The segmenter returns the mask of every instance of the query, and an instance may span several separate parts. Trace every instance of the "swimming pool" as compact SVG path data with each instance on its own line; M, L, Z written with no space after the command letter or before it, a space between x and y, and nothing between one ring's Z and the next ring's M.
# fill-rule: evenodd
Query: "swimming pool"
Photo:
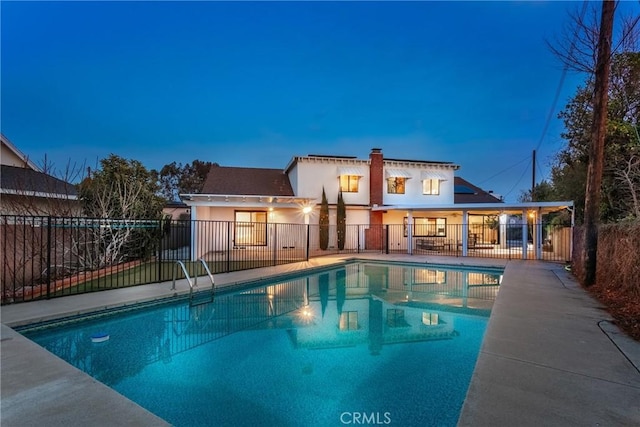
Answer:
M186 299L159 304L24 328L20 332L60 357L176 426L226 425L331 426L344 424L455 425L471 378L492 305L499 288L502 271L497 269L454 269L447 266L362 262L216 294L214 301L191 306ZM110 338L103 342L91 342L101 332Z

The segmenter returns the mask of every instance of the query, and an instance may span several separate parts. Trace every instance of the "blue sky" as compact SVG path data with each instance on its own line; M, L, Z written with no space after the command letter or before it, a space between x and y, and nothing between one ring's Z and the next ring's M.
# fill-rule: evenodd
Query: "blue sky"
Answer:
M544 44L560 34L569 10L578 10L581 2L257 2L1 2L1 132L33 160L40 163L46 155L59 169L70 163L91 165L112 153L140 161L151 169L173 162L210 161L229 166L284 168L293 156L311 154L353 155L366 159L372 147L381 147L386 157L454 162L462 166L457 174L512 201L531 185L530 156L539 144L537 176L546 177L551 156L560 149L562 124L556 117L585 76L568 74L554 116L545 137L542 132L562 75L562 66ZM637 1L623 6L639 8Z

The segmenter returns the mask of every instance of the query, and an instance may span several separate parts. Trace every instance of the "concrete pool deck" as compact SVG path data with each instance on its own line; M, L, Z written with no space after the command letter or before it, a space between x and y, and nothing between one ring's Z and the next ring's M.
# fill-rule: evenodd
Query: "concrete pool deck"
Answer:
M275 275L339 263L351 258L463 265L506 267L502 286L494 305L480 353L459 421L458 426L598 425L607 426L640 425L640 343L621 334L601 305L587 294L559 264L534 261L395 255L337 256L314 258L308 262L215 275L216 285L222 287ZM188 293L188 284L184 280L177 282L177 291L171 290L171 283L162 283L1 307L0 359L0 426L160 426L169 424L13 331L11 327L113 307Z

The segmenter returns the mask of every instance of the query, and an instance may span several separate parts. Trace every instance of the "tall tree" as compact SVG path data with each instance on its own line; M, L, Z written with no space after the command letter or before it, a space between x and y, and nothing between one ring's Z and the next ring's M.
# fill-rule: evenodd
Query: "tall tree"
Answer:
M635 215L633 199L640 187L639 174L634 172L639 166L631 160L640 153L640 141L637 130L640 120L640 52L625 52L613 55L612 60L608 94L608 114L605 141L602 183L602 198L599 204L599 215L603 221L615 221ZM590 78L584 87L578 88L577 92L559 116L564 122L565 130L562 135L567 144L556 156L552 171L552 185L556 197L563 200L571 200L575 201L576 219L580 223L584 217L587 169L589 158L590 130L594 110L593 101L594 81Z
M103 218L120 218L143 219L159 218L163 207L163 200L157 196L158 188L154 174L146 169L141 162L134 160L128 160L114 154L112 154L107 158L100 160L99 167L80 183L79 191L85 213L88 217Z
M138 161L125 159L113 154L101 160L99 167L79 184L79 193L85 213L88 217L101 219L101 226L93 229L93 234L90 238L95 242L95 250L89 250L85 247L85 252L75 254L86 267L96 268L146 256L153 247L153 242L160 237L160 221L164 200L157 195L158 191L155 174L149 171Z
M157 176L158 184L160 187L160 194L168 201L178 201L180 194L191 194L201 192L205 180L211 166L216 165L218 163L206 162L199 160L194 160L190 163L184 164L173 162L162 167L161 171L153 171Z
M604 147L607 119L609 78L610 72L611 48L615 5L615 1L603 1L602 6L601 24L599 35L594 87L594 114L591 127L591 140L587 173L587 182L585 194L584 233L584 247L582 255L584 262L584 276L583 281L586 286L594 285L596 277L596 262L599 216L599 208L604 160Z
M343 250L345 246L346 234L346 208L345 203L343 197L342 191L339 191L337 202L337 241L339 250Z
M323 186L321 204L319 216L319 239L320 249L325 250L328 248L329 242L329 212L328 201Z

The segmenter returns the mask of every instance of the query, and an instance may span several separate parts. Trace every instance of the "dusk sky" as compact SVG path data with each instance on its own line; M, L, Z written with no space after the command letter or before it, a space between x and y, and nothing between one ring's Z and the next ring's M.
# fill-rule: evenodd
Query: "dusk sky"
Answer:
M531 183L531 153L538 146L538 178L548 177L550 159L562 146L562 124L557 115L587 76L568 73L547 133L542 135L562 74L562 65L544 43L559 36L568 21L567 11L577 11L583 2L155 2L1 2L1 133L38 164L46 157L61 169L70 162L90 166L111 153L140 161L150 170L172 162L211 161L224 166L284 168L293 156L311 154L351 155L366 159L372 147L381 148L385 157L421 160L450 161L460 165L458 175L513 202ZM627 12L640 13L638 1L621 4Z

